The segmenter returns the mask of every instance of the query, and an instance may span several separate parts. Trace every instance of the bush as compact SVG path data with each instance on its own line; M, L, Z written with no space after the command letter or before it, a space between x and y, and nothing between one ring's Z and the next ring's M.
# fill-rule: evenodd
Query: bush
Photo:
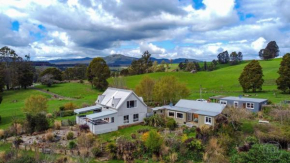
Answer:
M66 110L61 112L61 117L71 116L74 115L74 111L72 110Z
M87 131L89 130L89 126L86 124L81 125L79 127L80 131L88 132Z
M0 129L0 139L2 139L4 137L5 133L3 129Z
M115 159L117 155L117 147L115 143L112 142L110 143L106 146L106 150L110 153L110 157L113 159Z
M52 133L53 132L49 132L47 133L46 133L45 137L47 141L52 142L53 142L54 136Z
M35 132L33 131L38 131L38 132L47 130L49 127L49 123L46 117L46 115L39 113L35 115L27 114L26 116L28 131L31 133Z
M1 115L0 118L0 124L2 120L2 119Z
M61 121L55 121L54 123L54 127L56 130L60 130L61 126Z
M68 132L66 136L67 138L67 140L71 140L75 137L74 136L73 132Z
M145 140L145 145L147 149L153 153L156 153L154 152L158 153L160 149L163 142L163 138L160 135L156 130L151 130L148 135L148 137L146 141Z
M152 116L147 118L144 118L144 121L145 125L151 126L154 127L164 127L165 125L165 118L159 115L160 114L156 114Z
M64 111L65 109L65 107L64 106L60 106L59 109L60 111Z
M167 119L166 123L166 127L170 129L171 130L173 130L178 126L176 122L173 118L167 118L166 121Z
M250 122L245 122L243 123L242 124L241 129L243 133L252 134L254 133L254 127L252 123Z
M101 156L102 154L101 148L99 147L93 147L91 151L94 156L97 157Z
M69 102L65 104L64 105L64 109L67 110L73 110L77 108L77 105L73 104L75 103Z
M77 144L73 141L70 141L68 145L69 149L73 149L76 148Z
M51 113L47 113L46 116L46 118L52 118L53 117Z

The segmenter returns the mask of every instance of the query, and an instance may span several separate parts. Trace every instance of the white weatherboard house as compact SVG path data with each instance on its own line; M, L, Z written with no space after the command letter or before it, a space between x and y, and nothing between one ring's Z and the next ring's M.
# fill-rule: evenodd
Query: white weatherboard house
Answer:
M78 114L76 117L76 123L80 125L82 124L86 124L90 127L90 131L95 134L100 134L118 130L118 127L127 125L136 124L142 122L146 116L147 112L147 105L143 102L143 98L136 95L133 91L129 90L113 88L108 88L103 94L98 96L96 103L96 105L84 108L74 110L75 113ZM84 115L79 115L86 112L93 112L92 114Z

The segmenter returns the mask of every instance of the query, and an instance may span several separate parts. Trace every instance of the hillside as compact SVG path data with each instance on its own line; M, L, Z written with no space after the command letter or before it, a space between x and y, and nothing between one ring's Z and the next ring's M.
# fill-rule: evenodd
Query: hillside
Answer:
M113 54L102 58L110 65L122 65L120 66L126 65L130 65L133 60L137 60L138 58L126 56L127 55L117 54ZM90 58L86 57L88 58L70 59L64 59L54 60L50 60L47 62L54 64L89 64L93 58ZM164 60L164 61L169 63L170 61L169 59L159 59L151 57L152 62L153 61L158 61L156 62L160 63ZM178 58L172 60L172 63L178 63L183 62L188 58ZM193 61L200 62L199 60L193 59L189 59L187 60L191 62Z
M145 75L147 75L155 79L165 76L171 75L175 76L182 82L186 84L192 93L188 99L195 99L199 98L199 88L202 84L203 91L202 98L207 98L214 95L236 95L236 96L244 94L240 85L238 79L243 69L248 62L246 61L236 66L222 66L217 70L210 72L206 72L202 71L195 74L192 74L188 72L169 72L155 73L140 75L126 77L127 86L133 90L136 86ZM261 66L263 67L264 79L263 91L258 93L246 93L258 98L267 98L276 103L286 99L289 99L290 95L281 94L277 89L275 81L278 76L277 72L281 61L281 59L276 59L268 61L260 61ZM275 89L277 93L277 98L274 94Z

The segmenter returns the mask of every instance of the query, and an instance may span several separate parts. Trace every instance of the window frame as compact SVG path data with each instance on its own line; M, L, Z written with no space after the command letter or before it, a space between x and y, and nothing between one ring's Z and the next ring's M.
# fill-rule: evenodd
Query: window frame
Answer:
M111 123L114 123L114 117L111 117Z
M172 117L175 118L175 112L173 111L168 111L168 117ZM173 113L173 116L170 116L170 113Z
M212 125L212 117L208 116L205 116L204 119L205 124ZM208 120L209 121L210 119L210 122L208 122L207 123L207 118Z
M129 115L125 115L124 117L123 115L123 123L125 124L129 123ZM128 117L127 121L126 119L125 121L125 117Z
M220 104L226 103L223 105L227 105L227 101L225 100L220 100Z
M234 107L237 108L238 108L239 104L239 102L238 101L234 101ZM236 105L237 103L237 107Z
M127 103L127 108L136 108L137 106L137 100L128 100ZM130 102L132 102L133 101L134 103L133 107L131 107Z
M133 114L133 122L135 122L139 121L139 114ZM135 118L135 115L137 115L137 118Z
M176 118L181 119L185 118L184 117L184 114L181 112L176 112L176 117ZM183 115L182 116L182 118L181 118L177 116L179 114Z
M255 105L253 104L255 103L247 102L246 103L246 108L248 109L252 109L253 110ZM250 106L248 108L248 103Z

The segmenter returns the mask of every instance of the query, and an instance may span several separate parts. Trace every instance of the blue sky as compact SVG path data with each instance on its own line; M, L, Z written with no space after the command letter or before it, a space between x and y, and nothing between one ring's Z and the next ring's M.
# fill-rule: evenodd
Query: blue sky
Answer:
M0 35L0 46L8 46L16 50L18 54L23 56L29 53L33 60L41 60L105 56L117 53L135 57L140 57L144 51L148 50L156 58L177 58L184 57L202 60L210 60L215 59L218 53L226 50L230 52L241 51L246 59L257 59L259 50L265 47L269 41L275 40L280 48L280 56L290 51L290 3L286 0L274 0L270 1L260 0L163 0L156 1L152 0L102 0L98 1L88 0L56 0L52 1L48 0L39 1L35 0L23 1L12 0L0 2Z

